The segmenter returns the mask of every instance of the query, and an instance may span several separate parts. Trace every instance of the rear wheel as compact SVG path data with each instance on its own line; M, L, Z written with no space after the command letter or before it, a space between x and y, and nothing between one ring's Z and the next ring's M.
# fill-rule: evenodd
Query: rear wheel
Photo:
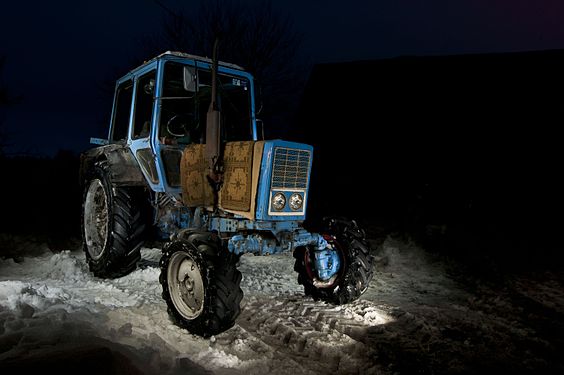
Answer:
M337 274L328 281L321 281L317 276L314 265L313 248L307 247L298 248L293 254L296 259L294 269L298 274L298 283L303 285L305 294L311 296L315 299L338 304L343 304L351 302L359 298L366 290L373 276L373 258L369 244L365 237L364 231L353 221L337 218L328 218L324 220L326 229L324 235L331 248L339 254L340 268Z
M240 303L243 297L243 293L240 287L241 274L236 268L236 257L222 248L221 242L215 234L204 232L191 232L182 239L166 245L160 264L161 272L159 280L163 289L162 296L167 304L169 316L174 323L194 334L206 337L225 331L233 326L240 311Z
M112 186L106 163L102 162L97 164L92 171L84 193L82 230L83 238L83 247L90 270L98 277L107 278L114 278L123 276L134 270L140 257L140 250L145 232L145 223L142 217L141 200L141 191L137 188Z

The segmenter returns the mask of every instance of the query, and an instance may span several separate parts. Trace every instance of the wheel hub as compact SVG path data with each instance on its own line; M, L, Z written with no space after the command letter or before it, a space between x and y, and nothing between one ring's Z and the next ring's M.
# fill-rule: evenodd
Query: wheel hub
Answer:
M168 266L168 282L172 301L180 314L185 318L191 320L197 318L203 310L204 294L204 287L201 273L197 263L187 252L179 251L172 256Z
M91 183L86 194L84 209L84 228L86 247L88 252L92 259L97 260L102 256L106 243L109 230L109 217L107 196L102 183L99 179L95 179Z

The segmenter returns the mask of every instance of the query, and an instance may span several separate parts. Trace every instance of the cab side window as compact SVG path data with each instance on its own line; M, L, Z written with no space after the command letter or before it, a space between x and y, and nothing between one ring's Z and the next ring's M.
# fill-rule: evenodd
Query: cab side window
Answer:
M155 84L156 72L152 71L138 78L136 93L135 116L134 120L133 137L134 139L145 138L149 137L151 128L153 110L153 106L155 94Z
M187 72L184 65L173 62L167 62L164 71L163 94L161 98L161 114L159 132L159 138L163 144L182 144L199 143L200 134L202 129L197 122L195 111L195 102L198 100L196 92L195 81L193 86L186 87L185 76ZM196 80L194 68L192 79Z
M132 81L126 81L119 85L117 90L113 123L111 140L116 141L126 140L129 127L129 121L131 110L133 83Z

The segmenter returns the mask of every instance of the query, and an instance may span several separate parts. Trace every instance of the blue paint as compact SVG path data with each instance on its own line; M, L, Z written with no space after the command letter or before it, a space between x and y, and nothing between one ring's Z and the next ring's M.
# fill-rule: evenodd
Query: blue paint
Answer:
M276 232L291 231L295 230L299 228L299 223L295 221L281 221L277 222L273 221L266 221L244 220L239 227L239 230L259 231L263 231L267 230L276 233Z
M158 230L158 236L162 239L168 239L183 229L190 227L196 227L195 222L196 215L192 215L190 210L187 207L181 206L179 207L167 207L164 211L160 211L160 216L156 220L156 226Z
M164 53L130 72L117 81L115 90L116 94L120 84L129 81L133 82L132 104L129 119L129 128L127 140L127 144L131 149L134 156L138 161L137 151L151 148L158 176L158 183L153 183L144 171L147 183L154 192L166 192L179 196L182 188L170 186L167 181L164 163L161 156L163 150L172 147L160 143L158 138L161 109L160 99L162 95L165 63L172 61L202 69L211 69L211 62L204 58L181 53ZM156 70L155 102L154 100L150 137L143 139L132 139L133 128L131 125L134 120L136 94L138 90L138 79L152 70ZM218 73L246 79L249 83L252 130L253 141L258 139L255 112L254 84L252 75L233 65L219 62ZM115 95L112 110L112 118L108 135L110 141L113 137L113 125L117 101L117 95Z
M238 255L246 253L251 253L259 255L264 255L280 253L284 251L277 243L275 239L262 237L260 234L243 235L239 234L230 238L228 242L228 250L233 253Z
M96 138L92 137L91 139L90 137L90 144L101 145L108 145L109 143L110 142L106 139Z
M311 247L316 251L322 251L329 248L327 242L320 235L310 233L303 229L292 231L285 231L273 232L274 238L264 232L258 232L250 234L236 234L228 239L228 250L238 255L246 253L252 253L257 255L274 254L289 252L298 247L307 246Z
M274 220L279 221L283 220L298 221L304 221L306 217L307 201L307 195L309 188L309 176L311 169L313 157L313 147L309 145L298 143L279 140L275 140L265 142L262 159L261 170L258 187L256 216L257 220ZM277 148L283 149L298 150L309 153L309 161L307 166L308 176L304 187L297 189L271 189L273 178L273 163ZM297 214L289 208L289 197L295 192L302 194L304 200L303 205L303 209ZM271 207L271 198L277 192L282 192L286 198L286 206L281 210L277 212Z
M209 230L225 233L234 233L242 231L267 231L272 233L291 232L299 229L300 227L299 223L294 221L259 221L244 219L236 219L221 217L211 217Z
M321 251L329 246L327 242L322 235L314 233L310 233L303 228L295 232L293 239L294 244L293 248L305 246L310 246Z
M221 217L214 217L211 218L209 230L211 231L215 231L223 233L234 233L239 231L239 225L242 220L232 219Z
M331 248L326 248L326 249L314 251L314 266L320 280L325 281L329 280L332 277L339 271L340 267L340 260L339 256L337 252Z

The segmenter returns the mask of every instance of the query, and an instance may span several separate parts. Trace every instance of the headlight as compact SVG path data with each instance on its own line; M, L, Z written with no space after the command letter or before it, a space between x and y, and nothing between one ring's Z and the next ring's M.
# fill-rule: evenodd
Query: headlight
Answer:
M296 211L301 209L303 205L303 198L300 194L296 193L293 193L290 198L289 201L289 205L292 210L296 210Z
M280 211L281 210L285 207L286 201L286 199L283 193L276 193L273 197L271 203L272 207L276 210Z

